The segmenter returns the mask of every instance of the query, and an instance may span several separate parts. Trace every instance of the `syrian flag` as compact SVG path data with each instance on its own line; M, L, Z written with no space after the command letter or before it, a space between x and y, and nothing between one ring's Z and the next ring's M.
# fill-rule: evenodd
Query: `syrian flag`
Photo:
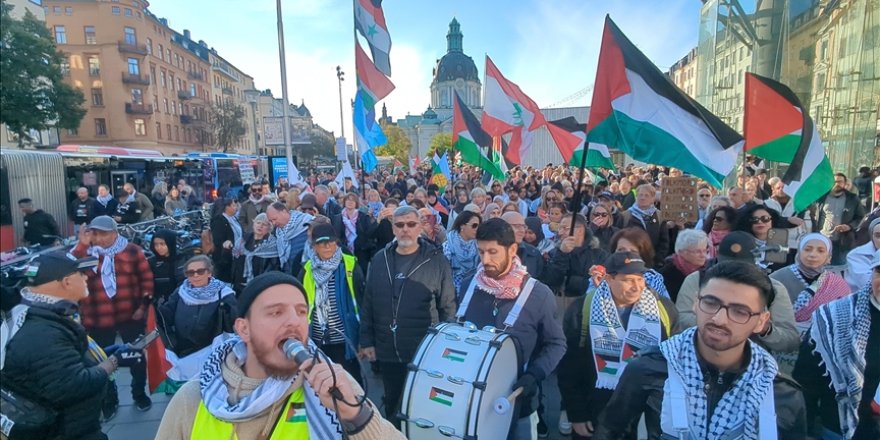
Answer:
M376 68L387 76L391 77L391 69L389 56L391 44L390 36L385 22L384 13L381 6L381 0L355 0L355 26L357 30L367 41L369 45L374 63Z
M744 141L739 134L679 89L642 53L631 43L610 18L606 16L589 119L588 150L594 150L600 157L608 157L607 148L617 148L638 161L677 168L704 179L719 188L724 178L734 169L737 157ZM594 162L588 162L588 166L604 166Z
M362 94L364 101L364 105L369 108L374 107L376 103L392 92L396 86L381 72L380 72L362 49L359 43L355 42L355 47L357 82L358 89Z
M501 169L487 155L486 150L491 151L493 139L483 129L477 119L456 92L453 107L453 130L452 139L453 147L461 153L462 161L479 167L499 180L503 180L505 176Z
M786 193L793 197L796 212L801 212L831 189L834 182L833 171L816 127L794 92L784 85L774 80L753 74L746 73L744 128L746 153L772 161L791 164L782 179L786 186Z

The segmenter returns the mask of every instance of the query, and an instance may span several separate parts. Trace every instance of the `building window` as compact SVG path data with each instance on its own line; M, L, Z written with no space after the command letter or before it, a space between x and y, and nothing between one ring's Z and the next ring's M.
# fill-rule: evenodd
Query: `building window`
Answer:
M65 27L60 25L54 26L55 42L58 44L66 44L67 42Z
M68 136L78 136L78 129L76 128L69 128L71 129L67 129L67 132Z
M128 73L131 75L139 75L139 62L137 58L128 58Z
M136 8L140 8L140 4L138 0L133 0L132 2L132 6L134 6Z
M190 83L190 96L196 97L196 88L195 84Z
M73 14L73 8L71 7L65 7L64 11L65 15L72 16Z
M125 8L125 16L128 17L132 17L133 13L132 9L128 8Z
M66 58L59 63L59 67L61 71L61 75L64 77L68 77L70 74L70 63Z
M113 15L120 15L121 12L120 7L116 6L112 6L111 9L112 16Z
M157 113L159 112L159 104L158 95L153 95L153 104L154 108L153 111Z
M166 128L167 138L169 140L171 140L171 134L172 136L171 129L171 124L166 124Z
M137 41L136 32L134 28L130 27L124 27L124 40L126 44L131 45L136 45Z
M151 38L147 38L146 41L147 44L146 45L147 52L148 54L152 54L152 42Z
M61 15L62 10L60 6L55 6L54 5L53 10L54 15Z
M156 122L156 133L157 139L161 140L162 134L162 126L160 122Z
M164 61L164 49L162 44L159 44L158 47L158 55L160 59Z
M172 49L168 48L166 50L166 59L169 64L170 64L172 59L171 56L171 50Z
M178 102L178 113L182 115L184 114L183 110L183 106L182 102Z
M94 120L95 124L95 135L98 136L105 136L107 135L107 131L106 122L104 118L97 118Z
M100 76L100 60L97 56L89 56L88 61L89 71L89 75L95 77Z
M166 73L164 69L163 68L160 72L160 81L163 88L167 88Z
M135 135L138 136L146 136L146 128L144 119L135 119L134 122L134 127Z
M179 126L175 125L174 129L175 133L175 141L178 141L179 143L180 139Z
M156 74L156 70L155 65L151 65L150 70L150 75L151 83L155 83L155 82L157 78Z
M84 29L85 43L88 45L93 45L97 44L96 37L95 26L85 26Z
M171 101L171 111L172 115L177 115L177 105L176 101Z
M171 112L169 110L168 100L167 98L163 98L164 109L166 114Z
M143 104L143 93L142 89L138 88L133 88L131 91L132 102L138 104Z
M92 105L95 106L100 107L104 105L103 98L103 93L102 88L91 88L91 93Z

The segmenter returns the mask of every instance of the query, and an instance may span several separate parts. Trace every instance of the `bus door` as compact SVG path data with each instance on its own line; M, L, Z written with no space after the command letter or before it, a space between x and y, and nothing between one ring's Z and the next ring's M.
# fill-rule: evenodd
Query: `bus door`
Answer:
M117 191L121 190L125 183L130 183L136 187L134 188L139 188L138 181L138 174L136 171L126 170L119 170L115 171L111 171L111 190L116 198L118 195Z

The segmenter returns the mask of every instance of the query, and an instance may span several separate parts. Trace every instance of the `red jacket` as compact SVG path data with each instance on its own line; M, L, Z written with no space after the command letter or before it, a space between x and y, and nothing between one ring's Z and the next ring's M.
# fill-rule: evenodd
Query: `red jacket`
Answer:
M80 301L80 313L83 326L87 329L101 329L114 328L119 324L131 321L135 311L144 307L148 304L154 289L154 279L148 262L141 248L136 245L130 243L114 257L116 275L117 293L112 299L107 296L101 277L101 269L104 257L100 257L97 272L87 271L89 293L88 297ZM88 247L84 245L79 244L70 252L77 257L82 257L86 255Z

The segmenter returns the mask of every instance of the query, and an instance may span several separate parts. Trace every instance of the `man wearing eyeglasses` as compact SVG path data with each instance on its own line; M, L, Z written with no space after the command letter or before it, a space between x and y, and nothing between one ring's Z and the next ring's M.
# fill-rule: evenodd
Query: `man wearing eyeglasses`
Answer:
M407 373L406 365L413 357L428 328L441 321L451 320L455 313L455 294L450 265L441 248L420 237L422 231L421 214L412 206L401 206L394 211L391 223L395 239L373 257L367 273L363 302L361 306L360 349L359 358L379 362L384 388L384 406L386 415L398 427L401 421L394 416L398 413L399 403Z
M763 330L770 318L768 306L773 300L774 292L768 276L755 265L736 261L719 263L705 274L694 309L698 324L661 343L658 348L645 350L627 366L610 401L601 415L594 439L600 440L624 438L624 430L639 420L644 412L649 438L726 439L806 439L806 412L803 396L796 382L777 373L777 365L772 355L748 338Z

